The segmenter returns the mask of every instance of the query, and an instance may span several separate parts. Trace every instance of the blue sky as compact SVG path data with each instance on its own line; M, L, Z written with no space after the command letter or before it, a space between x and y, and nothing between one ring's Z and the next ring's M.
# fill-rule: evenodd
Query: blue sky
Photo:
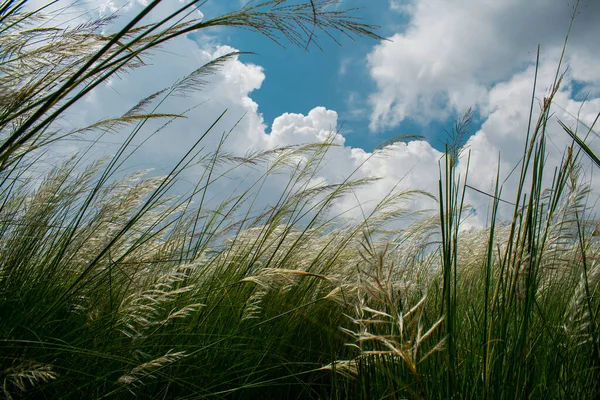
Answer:
M341 34L335 35L341 46L322 33L317 40L319 46L312 45L308 50L283 42L285 48L262 36L245 30L227 29L218 32L219 40L241 51L255 53L240 57L243 62L255 63L263 67L266 77L260 89L250 95L258 104L267 126L271 125L274 119L284 113L307 113L316 106L322 106L338 112L340 125L347 145L371 151L386 140L402 135L422 135L435 148L442 150L446 135L444 130L450 128L457 113L453 113L451 118L441 121L416 122L409 117L393 128L383 128L373 131L369 129L369 96L375 91L375 85L368 71L367 56L377 42L371 38L358 37L353 40ZM375 32L384 37L388 37L406 28L410 18L404 13L391 11L389 0L344 0L337 8L360 8L356 12L364 22L381 27ZM206 16L234 9L215 2L209 2L203 9ZM473 124L474 131L478 128L479 124Z

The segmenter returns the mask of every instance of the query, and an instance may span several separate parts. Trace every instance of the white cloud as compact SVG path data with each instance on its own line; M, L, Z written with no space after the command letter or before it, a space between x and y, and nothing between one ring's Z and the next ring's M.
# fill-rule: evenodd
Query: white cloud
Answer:
M553 82L570 19L571 8L562 0L504 1L458 0L415 0L407 2L390 1L390 9L404 13L409 19L406 30L375 46L368 58L369 71L377 87L371 98L371 129L390 128L409 118L425 123L433 120L446 121L449 116L475 106L483 119L483 126L469 139L468 147L471 151L470 184L489 193L493 192L492 183L496 175L499 153L501 177L506 177L522 157L534 76L534 64L537 45L541 44L541 59L536 97L535 118L543 97ZM555 99L554 116L577 126L572 115L578 115L587 125L591 124L600 109L600 73L598 69L600 58L594 43L600 35L600 1L582 0L569 41L564 66L570 66L561 89ZM558 164L569 139L553 118L548 130L548 171ZM490 199L470 190L466 200L476 206L479 214L470 221L475 224L485 223L483 210ZM585 105L570 96L575 82L582 87L581 92L590 95ZM515 193L516 173L505 185L503 197L510 201ZM434 188L434 183L429 177L428 188Z
M316 107L308 113L308 115L286 113L274 120L272 127L272 131L268 138L268 147L272 148L277 146L288 145L306 144L314 142L325 142L329 137L332 132L336 130L337 124L337 112L323 108L325 107ZM332 143L343 145L344 141L344 137L338 134Z
M373 126L391 126L408 116L426 120L446 117L452 111L478 105L486 121L467 144L471 152L470 185L490 193L496 172L498 153L502 155L501 176L506 176L519 160L526 131L534 68L527 64L533 57L537 40L547 42L544 61L539 72L538 99L553 82L562 31L556 27L568 22L568 9L559 5L557 0L548 1L554 8L547 9L541 0L528 2L467 0L449 2L438 0L418 0L409 9L412 20L409 31L394 36L394 42L385 42L377 46L370 55L371 72L379 89L373 96ZM205 88L188 98L171 98L162 112L178 112L196 104L202 104L180 121L148 142L131 163L139 168L156 167L160 170L172 165L211 124L224 109L229 111L206 142L207 149L213 148L221 132L229 130L244 115L226 146L226 150L242 154L251 149L271 149L278 146L324 141L338 126L338 113L316 106L305 115L286 113L275 119L269 134L251 94L260 87L265 78L263 68L235 58L224 65ZM336 203L335 213L355 207L357 200L366 204L367 209L398 185L396 189L422 189L437 195L438 165L442 154L423 141L396 144L388 148L384 156L373 156L362 149L347 147L342 132L335 137L336 146L328 154L316 182L339 182L358 167L362 166L355 177L378 176L383 179ZM171 41L165 51L156 51L150 65L96 90L67 114L71 123L79 125L122 113L142 98L169 85L215 57L236 50L229 47L216 45L214 40L198 44L188 36ZM589 87L597 87L600 81L595 72L586 70L586 66L598 65L594 54L589 51L593 37L581 30L574 32L572 50L568 59L572 66L562 91L557 95L556 103L568 111L556 108L556 116L573 123L572 113L590 125L600 107L600 99L592 99L580 111L581 103L570 97L571 79L586 80ZM550 130L548 165L557 165L568 138L554 122ZM476 208L477 214L467 224L480 225L485 223L485 211L490 199L470 190L466 200ZM218 183L218 190L228 193L259 174L243 171L238 178ZM276 177L266 185L263 195L274 199L287 181ZM514 187L507 185L502 197L512 201ZM421 201L414 207L432 207L434 203ZM597 32L599 28L584 19L589 29ZM140 9L133 3L130 13ZM599 7L589 5L596 14ZM355 209L353 215L360 216L360 210ZM534 19L533 11L541 13ZM111 140L119 142L119 135Z
M541 43L544 59L554 62L560 52L569 24L571 10L563 0L497 1L465 0L418 0L403 8L411 20L406 31L397 33L390 38L392 42L382 42L369 54L369 68L378 90L371 96L372 108L371 129L394 126L409 117L422 121L434 119L445 120L454 110L461 112L473 105L485 105L488 92L495 83L506 80L525 65L534 61L537 45ZM590 68L600 62L600 55L595 51L594 38L600 37L600 25L596 23L600 15L600 3L594 0L583 0L570 40L568 58L572 76L577 79L599 82L598 68ZM391 8L398 8L397 2L391 2Z

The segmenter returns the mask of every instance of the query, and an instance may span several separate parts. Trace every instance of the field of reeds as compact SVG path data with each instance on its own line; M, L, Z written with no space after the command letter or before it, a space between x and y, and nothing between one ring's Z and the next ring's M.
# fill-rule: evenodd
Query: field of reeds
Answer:
M334 201L371 181L351 177L337 184L313 184L330 143L288 147L240 157L201 147L210 130L162 177L140 172L124 175L121 166L135 149L130 145L144 124L156 120L167 126L177 115L160 113L159 107L169 96L202 89L208 77L229 55L213 61L119 116L69 131L56 127L66 110L113 75L142 67L146 52L184 33L216 26L245 27L265 36L303 46L310 44L316 31L379 37L349 11L326 11L321 0L300 5L268 0L207 21L183 19L194 6L192 2L164 20L144 26L144 18L160 1L153 1L117 33L103 33L111 18L71 28L39 27L46 10L27 8L26 0L1 2L0 13L0 395L9 399L70 398L409 399L500 399L533 398L594 399L600 395L600 254L599 229L587 205L589 186L580 176L582 157L600 163L581 135L564 126L573 139L558 169L546 169L546 130L553 98L561 83L560 71L540 110L533 102L522 161L515 172L519 177L513 212L507 219L497 215L503 187L498 176L487 228L461 230L467 177L457 172L458 157L470 157L458 140L466 134L471 114L459 119L440 165L439 192L430 194L414 191L391 193L360 221L330 214ZM263 168L264 176L286 174L289 183L268 208L253 207L262 179L253 188L215 205L205 199L215 180L233 170L248 167ZM47 150L67 137L117 131L129 133L115 156L91 162L85 156L94 144L46 171L38 167ZM172 188L191 164L205 166L192 191L183 195ZM434 198L439 209L416 211L406 208L406 201L421 196Z

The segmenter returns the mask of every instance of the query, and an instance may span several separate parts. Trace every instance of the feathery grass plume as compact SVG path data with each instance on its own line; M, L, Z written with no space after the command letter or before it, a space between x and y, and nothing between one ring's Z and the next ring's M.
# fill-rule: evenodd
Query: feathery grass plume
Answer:
M0 378L2 381L2 391L6 398L10 400L18 398L27 391L42 385L57 378L58 374L53 369L51 365L29 361L22 362L15 366L4 369L0 374Z
M465 188L470 188L466 180L458 176L453 166L457 159L455 147L450 146L445 157L444 179L440 179L440 213L443 257L442 298L435 303L445 316L448 352L440 360L447 364L447 373L437 372L446 397L479 393L485 398L528 397L542 393L557 393L561 386L570 386L567 390L585 397L596 390L596 385L589 383L595 373L590 373L593 369L580 370L583 376L571 375L565 368L566 359L578 358L582 367L589 361L574 352L557 359L556 354L564 354L568 340L559 328L565 321L563 317L575 273L593 252L581 254L583 248L590 250L595 246L581 236L587 229L585 202L587 192L585 184L576 184L578 159L568 147L562 162L555 171L549 188L543 187L549 179L546 169L546 137L551 118L551 106L562 80L559 66L555 81L543 101L538 118L534 119L534 100L536 95L537 73L536 69L528 129L515 201L513 217L504 225L497 214L502 189L498 173L488 231L479 232L459 231ZM465 378L482 377L473 384L466 384Z
M355 172L339 184L322 181L320 174L328 149L335 145L336 131L324 142L233 155L222 147L233 132L224 132L215 150L201 149L210 127L165 177L142 171L122 177L122 164L137 148L131 143L150 119L165 121L152 136L187 114L161 114L160 107L172 96L185 96L208 85L208 77L237 52L218 58L140 102L120 116L67 131L59 125L64 111L108 78L143 65L150 50L192 30L221 26L246 27L279 42L283 39L303 47L315 42L320 31L376 36L345 10L337 12L328 1L292 2L276 0L250 4L235 12L201 21L188 19L197 2L190 2L156 24L145 25L145 18L161 1L152 1L120 32L108 33L112 17L69 28L49 26L53 10L24 11L25 0L0 4L0 348L0 375L5 396L15 398L190 397L205 398L502 398L539 397L596 398L599 391L598 304L600 242L587 205L589 190L579 166L581 152L594 159L576 129L562 125L574 141L556 171L547 172L545 143L553 99L560 87L560 72L534 119L535 81L529 124L515 199L503 199L499 172L487 228L461 230L467 177L459 175L458 160L469 156L464 147L471 113L456 122L440 169L439 212L411 212L411 201L429 194L395 187L373 207L358 206L362 219L333 214L335 202L370 184L376 178L357 178ZM64 138L126 130L132 132L113 158L85 165L82 155L49 170L42 147ZM259 172L260 178L216 204L209 199L214 183L245 166ZM185 194L171 196L179 176L193 164L202 168L197 184ZM267 206L259 207L267 179L287 177L287 183ZM505 222L497 213L500 200L514 207L512 218Z
M589 342L594 347L597 353L599 344L598 305L600 302L600 265L596 258L587 270L584 263L584 270L581 275L574 291L567 311L568 323L566 327L570 338L574 342L576 346L581 346Z
M338 374L342 376L347 379L354 380L359 373L359 364L360 366L359 358L362 356L357 356L356 358L349 360L337 360L320 368L320 370L329 371L333 373Z
M308 278L292 280L282 293L276 288L269 299L286 298L285 302L266 302L269 306L264 318L257 320L256 324L265 324L265 319L274 325L290 311L281 311L284 304L295 304L299 310L308 309L325 298L348 273L347 267L355 252L349 248L354 234L361 230L351 226L344 230L334 229L336 222L329 217L311 216L311 196L301 194L304 189L314 195L314 187L298 182L271 213L247 223L249 230L243 230L230 239L230 244L219 242L218 231L232 232L228 227L220 228L221 221L208 222L200 230L214 236L215 241L207 240L188 265L180 266L181 244L185 242L194 218L180 213L185 200L167 198L156 202L141 216L138 211L161 183L163 178L145 178L143 171L102 186L72 235L67 232L79 212L81 194L92 188L102 161L78 175L68 176L74 168L73 161L59 168L36 188L33 195L24 195L24 217L38 220L37 209L49 220L58 218L63 223L50 226L54 234L42 234L46 244L32 248L38 253L23 260L29 262L28 294L12 275L4 283L2 295L19 300L7 321L9 329L18 323L35 326L27 317L46 312L50 323L60 314L78 328L73 331L62 331L62 324L46 331L43 324L36 325L36 336L56 338L78 345L72 350L90 347L93 355L106 360L93 364L110 392L110 371L101 368L115 368L116 358L128 357L118 363L130 363L140 354L144 359L153 358L165 344L189 343L191 332L211 330L212 320L218 327L220 318L228 318L234 331L208 333L204 342L195 341L198 346L213 347L235 333L238 325L246 322L236 316L246 305L251 294L242 287L238 297L222 288L228 283L237 284L245 278L273 275ZM316 203L321 209L346 191L343 185L335 185L322 191L325 196ZM340 305L329 301L321 310L327 317L317 319L314 330L320 333L320 325ZM79 381L73 374L86 369L86 356L81 356L64 379ZM66 295L64 307L52 303L52 299L64 295L65 287L78 280L79 284L75 291ZM61 258L55 266L45 261L57 256L56 245L69 236ZM68 199L69 207L44 207L53 198ZM20 246L9 246L16 259L30 242L20 241ZM230 309L219 310L220 304L236 298ZM114 241L115 237L128 223L130 232ZM22 225L18 219L13 222L15 234L21 234ZM85 280L80 277L96 259L93 270ZM264 261L266 270L254 262L255 268L249 269L253 259ZM115 332L126 331L129 344ZM100 260L97 255L109 246L109 250ZM208 244L219 250L211 254L207 249ZM219 213L225 222L231 217L225 213ZM40 296L48 301L33 305ZM182 225L171 230L172 220ZM29 336L25 331L19 334L23 341ZM187 386L190 378L183 378L182 386ZM280 361L271 360L269 365L280 365ZM24 273L27 269L17 268L15 272ZM304 175L309 182L313 175ZM49 229L45 222L40 228ZM299 172L294 168L292 178ZM254 324L243 327L250 330ZM168 378L156 375L159 380Z
M242 316L242 320L254 318L259 318L262 308L261 303L266 296L272 291L276 291L279 296L290 290L296 284L298 279L304 277L317 278L325 281L329 281L327 276L308 272L300 270L294 270L279 268L262 268L257 275L245 277L239 282L251 282L256 284L256 288L251 296L248 297L248 304L245 308Z
M419 364L444 347L445 339L438 340L436 345L424 345L442 323L441 319L434 323L424 332L423 326L424 320L422 316L426 297L418 292L422 289L409 280L414 271L396 267L393 261L388 261L389 244L375 244L367 232L363 232L359 254L362 260L358 265L358 300L355 304L355 316L349 316L352 327L340 329L355 340L347 345L359 350L359 354L352 359L329 364L322 368L349 377L356 377L362 374L382 377L389 375L395 384L406 386L416 385L418 396L423 398L426 394L419 369ZM407 370L411 382L406 382L407 377L401 370ZM414 264L406 264L407 269L414 268ZM422 355L422 346L427 353ZM372 376L375 382L381 379Z
M128 373L122 376L118 379L118 383L134 387L142 383L141 381L145 379L154 379L157 377L152 375L161 369L171 365L186 357L186 351L174 352L170 349L167 353L160 357L143 363L135 367ZM134 389L128 387L128 390L133 394L135 394Z
M345 250L354 231L341 236L333 235L330 217L324 215L334 200L369 181L364 179L338 185L316 184L314 180L329 143L277 149L237 156L219 150L205 155L200 145L215 125L211 126L165 177L154 177L142 172L118 179L123 163L135 150L131 143L150 119L167 121L153 135L187 113L163 114L158 109L171 96L186 96L208 84L207 77L238 52L215 59L165 89L147 97L119 117L103 119L87 127L65 129L60 125L64 112L107 79L145 65L149 51L191 31L219 26L245 27L278 41L280 36L298 45L315 43L316 33L334 30L352 36L379 37L352 15L350 10L330 11L328 2L295 3L270 0L210 19L194 20L190 13L199 2L191 1L157 23L146 24L145 20L160 1L151 2L120 30L110 34L113 16L74 27L52 27L53 16L65 10L46 7L30 12L21 7L28 2L5 2L0 8L0 246L3 255L0 267L0 310L3 322L0 328L0 370L9 372L5 389L12 385L14 362L27 354L40 366L52 365L60 374L34 367L41 387L28 387L18 397L130 397L127 389L142 397L181 397L192 393L209 397L218 392L236 393L281 377L277 370L285 365L292 374L283 380L298 393L309 393L307 383L297 384L298 377L329 359L339 341L325 336L342 317L335 302L320 302L331 289L329 278L321 279L327 285L314 285L315 279L298 279L279 302L265 303L265 317L248 323L240 318L252 290L241 281L252 276L267 276L269 269L249 268L261 260L278 275L317 277L350 257ZM246 165L258 168L268 164L264 179L274 172L290 173L290 184L276 205L255 215L253 205L262 183L213 207L204 200L209 187L232 171ZM131 133L113 158L84 167L83 155L48 173L41 168L45 146L67 138L83 138L91 133L101 136L128 128ZM169 194L182 172L195 163L206 167L193 192L173 198ZM258 240L244 242L244 230L259 228ZM262 328L274 332L272 337L257 334ZM278 226L285 226L280 243ZM310 346L309 342L320 342L326 347ZM281 389L273 384L273 394Z
M189 276L189 266L180 266L174 271L167 273L161 273L154 278L154 283L147 289L129 296L123 300L119 307L120 316L120 323L123 327L122 332L128 337L135 339L144 339L145 333L151 328L163 325L177 318L184 318L206 305L198 303L177 307L181 296L193 290L194 286L184 284Z

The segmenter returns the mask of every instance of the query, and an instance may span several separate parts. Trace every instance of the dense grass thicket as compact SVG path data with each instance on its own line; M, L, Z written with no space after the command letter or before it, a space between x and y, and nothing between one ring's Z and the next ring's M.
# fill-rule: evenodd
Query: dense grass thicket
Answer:
M23 1L2 1L0 15L0 392L7 398L211 398L310 399L539 398L590 399L600 396L600 246L597 223L586 208L589 188L581 178L580 157L594 155L577 133L563 126L574 139L558 169L545 169L546 133L553 97L560 85L560 73L538 110L533 101L523 158L515 173L520 175L513 216L505 220L497 216L502 190L498 176L487 228L462 230L464 192L469 178L457 173L457 159L470 156L460 145L468 130L470 113L457 122L440 169L439 192L432 195L415 191L391 193L359 222L330 213L334 201L371 181L351 179L335 184L314 184L329 143L282 148L237 158L217 149L201 149L203 136L164 177L138 172L124 177L120 166L135 150L130 143L150 119L167 124L180 116L160 113L160 105L170 96L202 89L208 75L231 55L215 60L118 117L66 132L57 121L70 106L114 74L142 66L146 52L192 30L221 26L245 27L272 38L308 47L318 32L378 36L347 11L332 11L323 0L299 5L279 0L253 4L237 12L199 22L185 17L193 8L189 5L158 23L144 26L144 17L161 1L154 1L118 33L101 35L111 18L71 28L55 28L40 24L46 11L26 9ZM39 172L45 149L65 138L118 131L131 132L114 157L86 163L88 148L49 171ZM215 206L205 200L213 182L245 166L263 169L264 175L250 189ZM268 208L253 207L263 181L272 174L288 174L288 184ZM192 164L205 166L193 191L184 195L172 190L181 174ZM440 208L416 212L405 207L418 195L435 198Z

